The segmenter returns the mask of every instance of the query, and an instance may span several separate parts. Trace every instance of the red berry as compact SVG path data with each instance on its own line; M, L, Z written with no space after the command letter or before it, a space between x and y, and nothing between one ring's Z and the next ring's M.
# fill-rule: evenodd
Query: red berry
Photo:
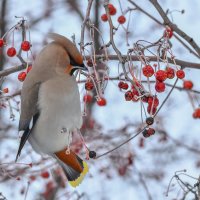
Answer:
M127 90L129 86L127 85L129 84L125 83L124 84L122 89Z
M118 17L118 20L119 24L123 24L127 21L126 20L125 16L122 15Z
M32 68L32 66L30 64L27 69L27 73L29 73Z
M0 47L3 47L4 45L4 40L2 39L0 39Z
M122 81L121 80L118 84L118 87L121 89L127 90L129 86L128 85L128 84Z
M142 69L144 76L149 77L150 77L154 74L154 70L152 66L148 65L145 65Z
M182 79L185 77L185 72L182 70L178 70L176 73L177 78Z
M46 179L49 178L50 175L48 171L44 171L41 173L41 177Z
M200 118L200 108L198 108L196 109L195 110L193 114L193 117L196 118Z
M157 96L152 97L151 95L148 99L148 103L150 107L151 106L153 105L153 107L157 107L159 104L159 98L158 100Z
M86 94L85 96L84 94L83 101L86 103L91 103L92 101L92 96L90 94Z
M121 90L123 87L124 83L125 82L121 81L118 83L118 86Z
M18 80L22 82L25 80L26 76L26 72L20 72L18 75Z
M147 112L150 114L154 115L156 113L157 109L157 107L151 107L153 106L149 104L147 108Z
M183 83L183 88L188 90L192 89L193 85L193 82L189 80L185 80Z
M164 32L164 37L166 37L170 39L173 35L173 32L171 28L169 27L167 27Z
M105 22L108 21L108 18L106 14L102 14L104 15L101 15L101 20Z
M152 128L147 128L149 129L145 129L142 133L145 138L150 137L150 136L155 134L155 130Z
M132 101L136 102L140 99L137 98L139 95L138 91L134 88L132 88L132 94L133 96Z
M111 15L115 15L117 11L115 7L111 4L108 4L108 8L110 16Z
M105 106L106 104L107 103L105 98L101 97L101 98L97 100L97 104L100 106Z
M3 93L8 93L9 91L9 89L8 88L4 88L3 91Z
M175 77L175 72L173 68L169 67L166 68L167 78L172 79Z
M8 47L7 54L9 57L14 57L16 54L16 49L14 47L10 47L9 49Z
M158 70L155 75L156 79L156 80L161 81L161 82L166 80L167 79L167 75L166 71L162 70Z
M29 51L31 46L29 41L23 41L21 45L21 49L24 51Z
M165 91L165 83L163 82L157 81L155 85L155 90L160 93Z
M90 80L88 80L85 84L85 89L89 91L93 89L94 87L94 85L92 81Z
M148 133L150 136L155 134L155 130L153 128L149 128L148 131Z
M125 100L127 101L131 101L132 100L134 95L133 94L131 91L127 91L125 94Z

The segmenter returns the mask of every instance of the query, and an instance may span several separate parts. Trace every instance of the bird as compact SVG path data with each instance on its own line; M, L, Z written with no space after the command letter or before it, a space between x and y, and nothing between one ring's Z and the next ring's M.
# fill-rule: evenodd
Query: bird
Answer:
M21 92L21 110L19 122L19 132L22 135L20 141L18 150L15 162L20 155L23 148L27 140L38 154L44 155L46 154L56 159L59 164L62 168L71 186L75 187L79 185L88 171L88 166L86 162L81 159L78 155L70 149L71 136L73 132L80 129L82 125L82 119L80 97L77 83L74 75L72 74L78 69L87 70L86 66L83 63L83 58L75 44L65 37L56 33L49 33L48 36L52 41L45 46L37 56L33 64L32 70L28 74L23 84Z

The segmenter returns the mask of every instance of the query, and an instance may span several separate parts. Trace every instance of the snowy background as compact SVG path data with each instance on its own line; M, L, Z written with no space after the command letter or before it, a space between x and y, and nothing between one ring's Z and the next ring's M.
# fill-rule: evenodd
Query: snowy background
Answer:
M173 188L168 197L165 196L168 184L175 171L186 169L188 174L198 178L200 169L195 166L199 156L184 148L180 147L174 148L174 143L169 140L167 144L159 142L160 136L155 136L145 141L145 149L138 146L141 136L135 139L124 147L135 153L134 166L130 166L126 175L120 177L118 172L111 161L104 158L94 161L88 161L90 168L89 174L82 183L76 190L79 194L86 193L89 198L96 200L118 200L125 199L130 200L149 199L138 176L138 171L142 173L153 200L170 199L175 198L181 188L176 184ZM156 120L156 126L161 127L169 133L171 137L199 149L199 138L200 130L199 121L192 118L193 109L189 100L186 92L175 90L171 97L160 112ZM70 8L68 3L60 0L56 1L48 1L54 3L51 14L48 18L44 18L38 23L30 28L33 54L36 55L43 46L46 35L49 31L58 33L64 35L69 38L75 33L77 44L80 40L81 21L78 14ZM112 81L108 83L105 93L107 103L107 107L94 106L93 117L102 127L101 132L109 133L109 130L118 129L128 123L137 123L141 122L139 104L125 102L123 94L117 90L117 82ZM173 0L162 0L160 2L164 9L177 10L185 10L184 14L177 12L172 12L173 21L200 45L200 35L199 31L200 23L200 1L196 0L191 1L187 0L171 1ZM40 1L10 0L7 9L7 30L19 21L13 16L24 16L31 24L33 20L43 15L47 1ZM132 35L129 43L133 43L140 39L144 39L152 42L159 38L162 34L164 29L157 25L150 19L139 12L140 11L134 11L131 18ZM19 113L16 112L16 120L12 122L9 118L8 112L4 112L3 117L4 121L0 123L2 131L6 124L12 124L13 128L6 132L1 131L1 135L15 136L17 139L3 139L0 144L0 156L4 163L11 163L14 161L16 150L18 146L17 134L17 128ZM8 200L13 199L19 200L24 199L24 195L20 194L21 188L27 187L27 180L32 170L42 169L42 165L33 167L19 182L11 178L11 179L0 183L0 191ZM177 58L193 62L199 62L199 60L193 56L179 44L176 40L172 38L173 47L173 51ZM30 185L27 196L28 200L36 199L39 193L43 192L45 181L41 178L38 179ZM17 73L8 76L4 82L3 87L9 87L11 94L20 89L21 85L17 79ZM194 81L194 89L200 91L200 70L196 70L186 69L186 78ZM147 0L134 1L158 19L162 21L157 12ZM116 43L122 52L126 53L127 49L124 41L121 39L125 37L125 33L122 28L116 36ZM76 195L69 197L75 190L67 186L67 191L61 190L58 194L57 199L77 199ZM108 25L100 21L101 30L103 30L103 37L105 41L109 41L109 29ZM116 76L118 71L116 62L109 62L110 70L110 75ZM79 6L84 16L86 11L87 0L77 1ZM31 157L25 160L20 159L20 162L30 163L37 160L38 155L31 153ZM19 64L16 59L9 59L6 63L5 68ZM147 176L144 172L152 172L152 177L157 172L162 178L155 179ZM106 168L109 175L98 172L102 168ZM196 183L193 179L184 177L184 179L192 184ZM84 93L83 85L80 84L80 90L82 96ZM161 100L165 97L170 88L168 88L166 93L161 95ZM110 1L118 8L119 8L118 2ZM104 13L103 9L103 1L100 1L102 4L99 9ZM95 145L90 142L90 148L95 149ZM103 143L109 147L109 139ZM177 85L182 87L182 81L179 81ZM113 17L113 22L117 22L117 17ZM135 129L133 128L128 131L134 133ZM123 5L125 9L129 5ZM19 101L19 96L15 98ZM8 158L4 156L9 154ZM20 41L19 37L15 37ZM86 42L90 40L86 38ZM32 149L29 145L28 149ZM2 172L0 176L4 176Z

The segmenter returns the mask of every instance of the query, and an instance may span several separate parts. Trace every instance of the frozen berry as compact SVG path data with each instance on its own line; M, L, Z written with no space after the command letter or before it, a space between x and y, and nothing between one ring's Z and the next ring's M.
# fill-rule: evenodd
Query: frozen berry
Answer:
M25 80L26 76L26 72L20 72L18 75L18 80L22 82Z
M127 21L126 20L125 16L122 15L118 17L118 20L119 24L123 24Z
M48 171L44 171L41 173L41 177L46 179L49 178L50 175Z
M150 137L150 136L155 134L155 130L152 128L147 128L149 129L145 129L142 133L145 138Z
M150 136L155 134L155 130L153 128L149 128L148 131L148 133Z
M24 51L29 51L31 46L29 41L23 41L21 45L21 49Z
M128 88L128 84L122 81L121 80L118 84L118 87L121 89L127 90Z
M85 84L85 89L88 91L92 90L94 87L94 85L92 81L90 80L88 80Z
M101 15L101 20L105 22L108 21L108 18L106 14L102 14L104 15Z
M157 81L155 85L155 90L160 93L165 91L165 83L163 82Z
M115 15L117 11L115 7L111 4L108 4L108 8L110 16L111 15Z
M150 117L146 118L146 124L148 125L152 125L154 122L154 118L153 117Z
M4 40L2 39L0 39L0 47L3 47L4 45Z
M94 151L89 151L89 157L94 159L96 156L96 152Z
M169 38L169 39L173 36L173 32L171 28L170 27L166 27L165 31L164 32L164 37Z
M118 86L121 90L123 87L124 83L125 82L121 81L118 83Z
M148 137L149 137L147 129L144 129L142 133L145 138Z
M184 80L183 83L183 88L189 90L191 90L193 86L193 82L189 80Z
M155 74L156 80L163 82L164 81L167 79L167 75L166 71L162 70L158 70Z
M154 73L154 71L153 67L149 65L145 65L142 69L143 73L143 75L147 77L151 77Z
M157 107L159 104L159 98L158 100L157 96L152 96L154 97L150 96L148 99L148 103L149 105L153 105L153 107Z
M92 96L90 94L86 94L85 96L84 94L83 101L86 103L91 103L92 101Z
M196 108L193 114L193 118L200 118L200 108Z
M157 109L158 108L151 105L148 105L147 110L148 113L152 115L154 115L156 113Z
M167 78L172 79L175 77L175 73L174 69L170 67L166 67Z
M131 101L133 98L133 93L131 91L127 91L125 94L125 100L127 101Z
M97 104L100 106L105 106L107 103L105 98L101 97L101 98L97 100Z
M9 57L14 57L16 54L16 49L14 47L10 47L9 49L8 47L7 54Z
M182 70L178 70L176 73L177 78L182 79L185 77L185 72Z
M137 102L139 100L138 95L139 97L139 93L135 88L133 89L132 90L132 94L133 96L132 101Z

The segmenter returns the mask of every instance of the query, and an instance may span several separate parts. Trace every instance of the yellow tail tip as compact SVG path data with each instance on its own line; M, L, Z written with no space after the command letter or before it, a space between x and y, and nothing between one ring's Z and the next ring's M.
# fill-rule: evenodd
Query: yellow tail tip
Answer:
M83 162L83 170L80 175L77 179L73 181L69 181L69 183L72 187L76 187L80 184L87 173L89 169L87 164L84 160Z

